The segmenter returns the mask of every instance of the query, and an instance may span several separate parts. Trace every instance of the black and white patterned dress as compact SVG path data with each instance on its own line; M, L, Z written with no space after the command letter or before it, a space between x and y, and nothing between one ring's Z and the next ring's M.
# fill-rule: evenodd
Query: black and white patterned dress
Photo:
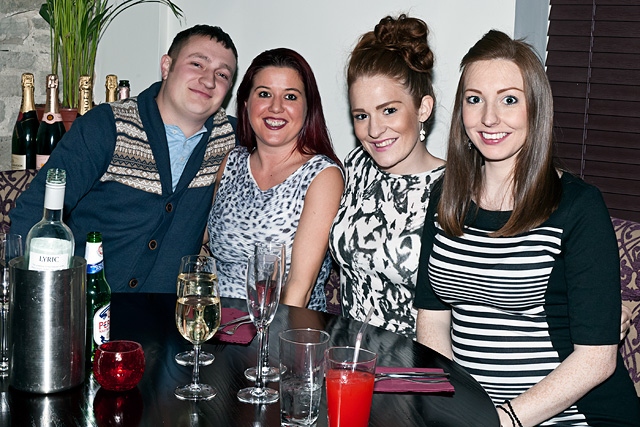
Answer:
M563 195L558 209L541 225L517 236L494 238L488 234L504 226L512 212L488 211L472 207L467 219L462 236L454 237L446 234L437 223L435 209L440 193L438 186L434 190L424 230L420 268L415 301L416 307L433 310L450 309L452 316L452 347L454 359L479 381L496 404L515 398L542 380L573 352L573 345L614 345L618 343L621 302L617 243L608 212L598 190L565 172L562 178ZM540 425L585 426L637 426L640 421L640 408L630 379L619 354L614 375L561 413Z
M229 155L210 214L208 223L209 245L217 266L221 295L225 297L246 298L245 278L247 258L253 254L254 244L261 241L274 240L283 241L286 245L286 271L289 272L292 245L304 205L306 193L313 180L320 172L329 167L338 167L333 161L323 155L316 155L305 163L280 184L264 191L259 188L251 173L249 162L249 154L246 147L237 147ZM307 308L326 311L324 288L331 266L331 254L327 251Z
M330 236L330 249L340 268L341 302L343 315L363 321L372 304L375 310L369 323L415 339L415 320L418 313L413 307L420 249L420 240L432 184L443 174L444 166L424 173L412 175L395 175L381 171L362 147L358 146L345 159L346 180L340 208L332 226Z

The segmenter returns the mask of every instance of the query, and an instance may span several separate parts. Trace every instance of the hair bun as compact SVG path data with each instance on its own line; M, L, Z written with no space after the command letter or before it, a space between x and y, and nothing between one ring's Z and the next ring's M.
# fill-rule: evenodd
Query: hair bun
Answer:
M428 44L428 28L425 22L419 18L407 17L404 13L396 19L390 16L383 18L375 27L374 31L376 43L387 50L400 52L399 53L410 68L419 72L431 72L434 62L434 56Z

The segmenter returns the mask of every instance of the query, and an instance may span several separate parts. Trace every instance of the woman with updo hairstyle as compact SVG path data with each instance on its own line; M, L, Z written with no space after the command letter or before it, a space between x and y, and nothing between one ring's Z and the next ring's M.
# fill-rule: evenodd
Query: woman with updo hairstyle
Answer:
M372 306L374 311L370 323L415 339L415 321L417 313L413 306L420 249L420 238L432 185L444 171L444 161L431 155L426 147L426 137L435 102L432 78L434 56L428 44L428 28L424 21L404 15L395 18L388 16L382 19L373 30L363 35L350 55L347 73L348 92L355 135L361 144L350 153L345 160L346 182L338 213L331 228L330 249L340 268L340 279L342 315L363 321Z

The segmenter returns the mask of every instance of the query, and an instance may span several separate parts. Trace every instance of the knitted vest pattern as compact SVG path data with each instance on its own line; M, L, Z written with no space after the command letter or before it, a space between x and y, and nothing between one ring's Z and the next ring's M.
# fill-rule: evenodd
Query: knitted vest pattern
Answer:
M104 175L100 178L101 182L113 181L145 192L162 195L162 188L160 178L155 159L140 117L138 108L137 97L132 97L122 101L110 104L114 115L116 131L116 143L112 159ZM212 185L215 181L217 171L227 152L235 146L235 136L231 125L228 120L225 110L221 108L215 115L213 121L213 127L208 140L203 160L196 175L189 184L189 188L206 187Z

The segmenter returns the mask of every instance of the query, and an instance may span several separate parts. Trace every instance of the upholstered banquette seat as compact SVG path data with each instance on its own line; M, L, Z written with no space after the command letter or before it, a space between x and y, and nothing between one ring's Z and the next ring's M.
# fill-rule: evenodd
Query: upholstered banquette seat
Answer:
M620 256L621 293L623 303L632 311L632 319L630 331L621 345L620 351L630 375L634 382L638 396L640 396L640 223L614 218L612 220L618 241Z

